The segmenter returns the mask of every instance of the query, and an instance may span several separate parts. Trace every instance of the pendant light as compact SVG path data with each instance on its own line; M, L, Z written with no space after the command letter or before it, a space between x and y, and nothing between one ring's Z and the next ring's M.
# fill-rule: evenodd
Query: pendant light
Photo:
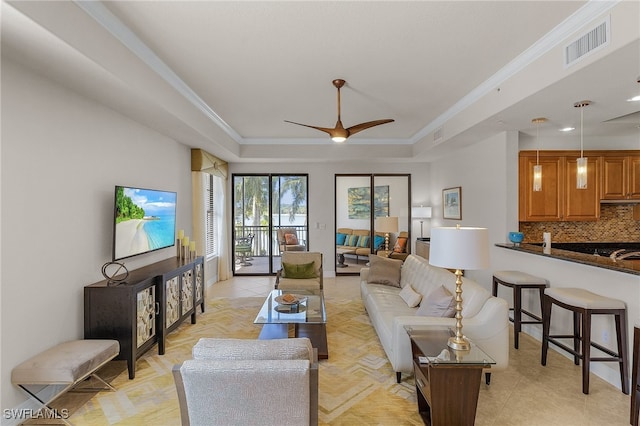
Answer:
M581 153L580 154L580 158L577 159L577 180L576 189L587 189L587 158L583 154L583 108L590 105L591 101L587 100L583 100L574 104L574 107L581 109L580 146Z
M546 118L541 117L539 118L533 118L532 123L536 124L536 147L537 145L536 154L536 164L533 168L533 191L538 192L542 191L542 165L539 164L539 124L547 121Z

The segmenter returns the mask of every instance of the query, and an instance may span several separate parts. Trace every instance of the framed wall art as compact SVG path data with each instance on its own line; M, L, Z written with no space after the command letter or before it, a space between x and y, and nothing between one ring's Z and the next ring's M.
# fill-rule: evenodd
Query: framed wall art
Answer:
M455 187L451 188L443 189L443 219L451 219L460 220L462 219L461 210L461 187Z
M369 187L358 187L354 188L348 188L348 219L368 219L371 214L371 209L370 205L371 201ZM375 186L374 193L374 207L375 217L383 217L389 215L389 185Z

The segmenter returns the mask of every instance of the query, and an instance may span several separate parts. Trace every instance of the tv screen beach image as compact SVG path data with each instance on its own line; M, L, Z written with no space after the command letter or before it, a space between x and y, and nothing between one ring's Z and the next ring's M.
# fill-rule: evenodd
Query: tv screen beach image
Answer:
M115 205L114 260L121 259L167 247L173 246L175 242L176 193L154 190L116 186Z

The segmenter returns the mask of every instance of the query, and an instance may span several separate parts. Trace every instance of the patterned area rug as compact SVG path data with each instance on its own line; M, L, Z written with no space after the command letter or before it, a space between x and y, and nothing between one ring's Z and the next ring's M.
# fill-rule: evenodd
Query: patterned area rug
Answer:
M128 380L125 361L111 362L102 373L119 391L89 395L73 393L57 402L56 406L69 409L73 413L70 420L74 425L180 425L180 416L171 368L191 356L191 348L202 337L257 338L261 326L252 324L264 298L219 298L208 301L205 314L198 314L196 326L186 322L176 331L168 336L165 355L159 356L155 346L138 360L135 380ZM321 424L342 425L366 424L371 425L423 425L417 410L413 377L407 377L398 385L395 380L395 376L360 300L342 300L326 298L329 359L320 361L319 382L319 418Z

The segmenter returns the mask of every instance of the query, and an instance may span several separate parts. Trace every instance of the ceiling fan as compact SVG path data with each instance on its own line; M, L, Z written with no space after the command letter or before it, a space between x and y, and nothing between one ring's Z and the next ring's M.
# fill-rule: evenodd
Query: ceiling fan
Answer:
M334 142L343 142L350 136L363 130L386 123L394 122L394 119L384 119L361 123L347 128L345 129L341 121L340 88L344 86L346 80L336 79L332 83L337 88L338 118L335 128L328 128L320 127L298 123L286 120L284 121L286 122L319 130L329 134Z

